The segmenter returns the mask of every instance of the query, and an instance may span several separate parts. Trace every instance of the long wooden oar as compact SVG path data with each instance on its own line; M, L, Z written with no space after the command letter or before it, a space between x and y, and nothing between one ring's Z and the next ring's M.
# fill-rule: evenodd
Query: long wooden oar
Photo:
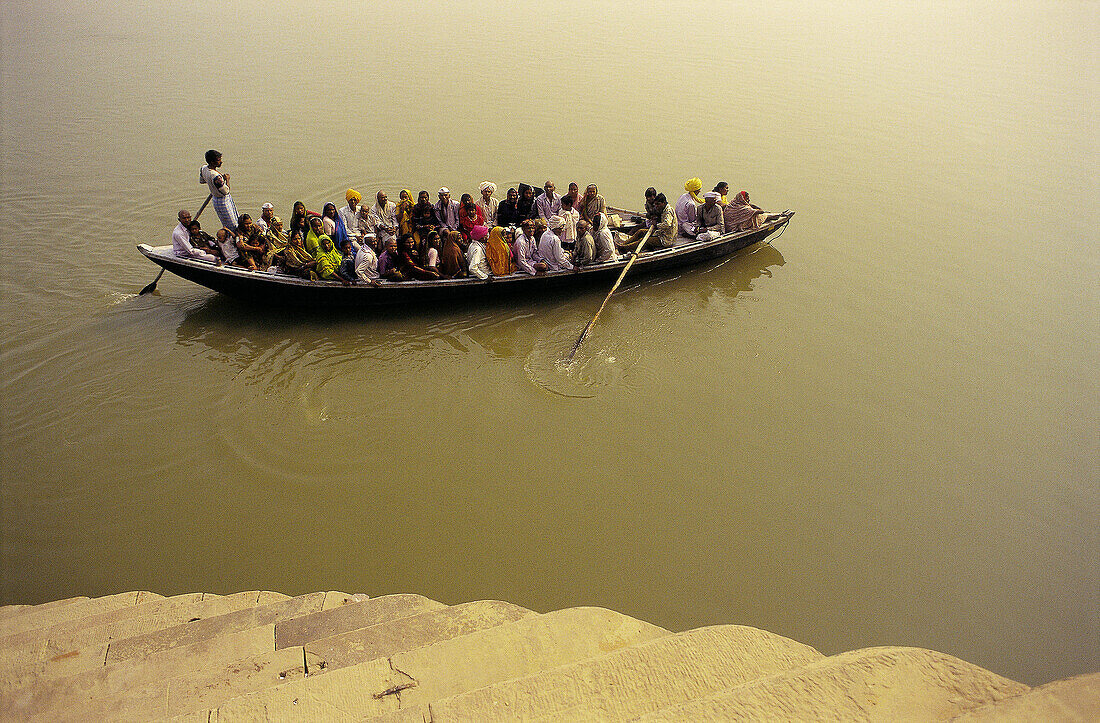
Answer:
M165 267L162 267L153 282L144 287L139 293L139 296L154 291L159 280L165 271ZM197 220L212 198L212 194L210 194L202 204L192 220Z
M565 359L567 363L572 361L577 351L586 339L606 304L621 283L623 279L638 256L653 230L652 226L646 233L636 247L631 258L628 262L591 321L585 326L576 342Z

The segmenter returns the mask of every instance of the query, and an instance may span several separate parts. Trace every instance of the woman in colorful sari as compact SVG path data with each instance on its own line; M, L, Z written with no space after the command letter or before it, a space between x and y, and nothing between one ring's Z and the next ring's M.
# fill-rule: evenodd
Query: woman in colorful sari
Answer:
M330 236L336 249L342 253L349 242L349 236L343 220L338 213L335 203L328 202L324 205L322 213L323 225L325 234Z
M343 262L343 255L334 246L332 239L326 235L321 235L320 240L320 249L316 257L316 263L315 276L321 280L328 280L339 281L346 286L351 282L341 273L340 268Z
M448 231L443 236L443 245L440 263L440 273L443 278L455 278L465 275L465 266L463 262L464 256L461 244L461 234L456 231Z
M293 232L283 253L283 268L287 274L307 279L311 279L311 273L316 265L316 261L306 250L303 244L302 237L299 232Z
M729 201L723 210L723 220L725 232L749 230L759 228L762 222L770 218L763 210L749 202L749 197L746 191L742 191Z
M422 265L424 268L435 272L438 277L440 259L441 241L439 233L434 230L428 233L424 246L424 250L422 254Z
M276 265L287 247L287 238L283 231L283 224L280 218L276 216L271 219L265 234L266 245L263 257L263 265L270 270Z
M399 255L398 260L398 267L404 279L429 280L439 279L439 271L423 267L418 262L415 238L410 234L404 234L398 240Z
M486 256L492 273L496 276L504 276L514 273L516 269L508 242L505 238L505 229L498 226L491 229L486 244Z
M286 231L288 235L298 230L304 240L310 229L309 224L309 218L316 215L315 213L307 210L304 203L300 201L296 201L293 206L292 214L289 225Z
M325 236L322 219L318 216L311 216L309 222L309 231L304 238L304 247L311 257L316 258L318 252L320 248L320 239Z
M474 203L471 194L462 194L459 209L459 219L460 229L464 238L469 239L472 229L477 226L486 226L484 213L481 208Z
M398 202L396 206L396 216L398 221L399 235L409 234L413 234L412 217L412 210L415 204L411 192L404 188L400 193Z

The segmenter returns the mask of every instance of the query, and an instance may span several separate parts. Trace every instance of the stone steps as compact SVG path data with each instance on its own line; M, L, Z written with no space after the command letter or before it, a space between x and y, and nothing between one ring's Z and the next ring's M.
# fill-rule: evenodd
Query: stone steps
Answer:
M787 719L805 720L827 718L846 720L946 720L967 710L1027 691L1028 687L942 653L914 648L881 647L858 650L831 656L795 669L763 677L714 695L667 707L639 718L648 721L758 719L779 709Z
M1093 673L1042 685L1015 696L1003 699L968 711L953 719L961 723L976 723L1011 722L1030 723L1034 721L1070 721L1091 722L1100 721L1100 673Z
M1031 689L950 656L913 648L872 648L826 657L806 645L750 627L727 625L676 633L601 608L571 608L543 614L491 599L450 606L416 595L365 596L326 591L293 597L255 592L224 596L159 596L137 593L0 610L0 621L7 624L0 651L21 674L14 679L0 678L0 717L12 720L85 720L94 719L218 721L255 720L335 720L432 721L500 719L585 720L807 719L922 720L1100 720L1100 674ZM61 643L87 645L59 652Z
M74 598L23 608L10 616L0 620L0 636L6 636L39 628L52 626L62 622L163 598L163 596L143 591L135 591L96 598Z
M824 657L812 647L751 627L729 625L701 628L634 645L611 653L522 678L516 678L435 702L430 705L430 719L435 722L467 720L491 713L494 718L522 719L547 718L586 720L628 720L668 706L723 691L743 683L819 660Z

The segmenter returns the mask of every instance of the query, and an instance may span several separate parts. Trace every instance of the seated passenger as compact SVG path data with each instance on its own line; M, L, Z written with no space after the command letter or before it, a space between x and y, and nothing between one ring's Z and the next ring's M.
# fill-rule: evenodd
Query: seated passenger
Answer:
M439 232L432 231L428 233L422 256L424 268L435 271L438 275L439 271L440 255L442 244Z
M657 195L655 188L650 187L645 190L645 199L644 204L646 217L642 227L636 231L625 241L617 242L618 248L633 250L650 228L654 226L657 220L654 210L654 200Z
M189 227L192 221L190 212L184 209L178 212L178 223L171 233L173 252L176 256L183 258L190 258L215 263L218 259L214 255L196 247L192 242L192 233Z
M383 253L379 255L378 262L378 271L380 277L391 281L402 281L406 279L401 273L399 266L399 262L400 258L398 248L397 239L394 238L389 240Z
M218 230L215 235L216 244L222 255L226 263L234 265L245 265L239 263L240 253L236 244L236 237L234 232L227 228L223 227Z
M726 232L751 230L759 228L761 224L783 217L783 214L770 214L750 203L747 191L740 191L725 207L723 212L724 222L724 228Z
M509 188L505 201L500 203L498 207L497 218L497 225L508 227L519 226L522 220L519 215L518 206L519 196L516 188Z
M477 206L480 207L484 216L486 226L491 228L497 225L497 213L499 202L493 196L496 190L496 185L488 181L483 181L479 187L481 197L477 202Z
M578 184L574 182L570 182L567 194L563 195L563 199L567 197L571 199L572 207L579 212L579 208L582 201L582 197L580 193Z
M443 278L457 278L466 274L461 234L457 231L446 231L441 233L442 246L439 272Z
M517 212L521 221L525 219L534 219L538 217L537 207L535 203L535 192L534 187L522 182L519 186L519 199L517 203Z
M593 220L593 233L596 255L595 262L600 263L619 260L616 250L614 239L612 233L608 227L606 214L602 213L597 213Z
M490 230L486 246L486 256L491 272L497 276L504 276L514 273L516 269L512 256L512 252L504 235L511 232L497 225Z
M279 263L281 257L287 246L287 239L283 231L283 225L281 219L273 215L268 221L268 229L263 235L265 242L265 250L263 258L263 266L269 271L273 271L275 266Z
M404 189L399 193L399 200L396 205L396 215L399 234L412 234L414 231L412 224L412 210L415 204L411 191Z
M265 242L258 227L254 224L249 214L239 214L238 221L236 244L240 256L238 262L251 270L257 270L262 263L265 250Z
M307 279L311 279L311 273L316 265L316 261L306 250L304 246L301 233L297 231L291 233L287 247L284 251L283 256L282 266L287 274Z
M486 224L484 213L481 208L474 203L470 194L462 194L461 201L459 207L459 218L460 230L465 238L470 238L470 234L473 228L477 226L485 226Z
M429 233L438 229L438 221L436 217L434 207L431 203L429 194L425 189L418 193L418 200L411 212L411 222L414 236L422 247L427 238Z
M376 196L376 202L369 211L367 220L368 232L373 233L382 245L387 245L390 238L396 237L398 229L397 212L396 204L389 202L387 194L380 189ZM399 251L401 244L399 242Z
M594 218L597 214L601 214L605 216L606 223L606 207L603 197L599 194L597 184L589 184L586 189L581 205L578 209L582 221L591 226L595 226Z
M676 217L664 194L659 192L654 199L654 209L659 218L653 226L653 232L647 245L655 246L661 248L668 248L673 246L678 232L678 227Z
M470 240L466 252L467 266L470 274L483 280L491 278L491 269L487 261L484 241L488 234L488 228L482 225L472 227L470 234Z
M576 243L577 239L577 225L580 219L579 212L573 208L572 202L572 198L563 195L560 202L560 210L557 215L561 217L562 221L562 227L560 233L562 244L571 249Z
M335 247L331 238L327 235L321 235L320 240L320 249L316 257L315 276L321 280L339 281L346 286L350 284L350 279L346 277L341 267L344 260L343 255Z
M318 216L312 216L309 220L309 231L304 238L304 245L307 252L311 257L315 258L320 248L320 239L325 236L322 219Z
M546 265L548 271L573 270L574 266L563 249L561 240L556 232L560 232L563 225L563 220L561 216L556 215L550 217L547 222L548 228L541 233L538 249L538 255Z
M347 204L339 209L338 216L344 227L348 238L356 249L362 242L362 230L360 226L360 209L361 195L357 190L348 188L345 195Z
M552 181L548 180L544 183L543 193L536 198L536 207L538 216L547 222L551 217L559 214L561 207L561 197L555 193L556 186Z
M265 232L269 229L271 220L275 216L273 203L265 202L261 208L261 216L259 219L255 219L254 222L261 230L261 232Z
M460 229L459 218L459 203L451 198L450 191L445 187L441 187L438 193L439 200L433 207L438 224L441 232L445 229L449 231L456 231Z
M309 218L317 214L308 211L302 201L296 201L293 206L292 214L288 228L286 229L288 236L296 231L300 232L303 241L310 230L309 222Z
M512 248L515 263L519 271L532 275L543 273L547 270L547 266L538 258L537 245L536 224L532 219L525 219L521 225L521 232L516 235Z
M326 235L329 235L333 242L334 247L342 253L351 241L346 227L342 219L338 213L334 203L329 202L324 205L322 213L323 228Z
M679 228L679 233L684 236L695 238L698 233L697 229L698 206L703 205L703 199L698 196L698 192L703 187L700 178L691 178L685 184L685 192L678 201L675 208L675 213Z
M718 201L719 205L725 206L728 202L727 196L729 191L729 186L727 182L721 181L716 184L712 190L720 195Z
M410 234L405 234L398 239L399 254L398 259L398 267L404 279L427 280L439 279L439 271L420 266L414 237Z
M203 251L216 257L219 264L225 258L215 238L202 231L200 222L197 220L192 220L188 225L190 237L190 242L193 248Z
M356 277L361 281L374 286L380 285L378 265L378 255L370 243L362 243L355 256L354 269Z
M717 238L724 233L723 209L717 202L720 197L718 193L713 191L704 194L704 205L697 209L697 219L696 223L697 239L701 241L709 241Z

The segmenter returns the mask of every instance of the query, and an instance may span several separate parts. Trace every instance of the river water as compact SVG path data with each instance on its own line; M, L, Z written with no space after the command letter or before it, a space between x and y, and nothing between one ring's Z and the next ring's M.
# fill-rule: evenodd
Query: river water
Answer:
M1100 6L1093 2L777 2L752 5L481 3L351 5L331 2L119 3L92 11L77 3L12 1L3 6L0 290L2 294L2 601L7 604L131 590L418 592L448 603L498 597L541 611L576 605L606 606L675 630L719 623L752 624L833 652L884 643L935 648L1032 684L1100 668L1100 532L1098 157ZM293 201L342 203L344 188L475 192L479 182L597 182L609 203L638 207L649 184L675 199L690 176L745 189L762 207L798 213L777 241L689 270L630 280L611 301L572 370L557 365L607 289L450 307L308 313L243 305L167 274L153 295L135 297L156 271L133 246L167 241L178 208L196 209L206 193L196 179L206 148L222 150L239 209L255 214L266 200L286 219Z

